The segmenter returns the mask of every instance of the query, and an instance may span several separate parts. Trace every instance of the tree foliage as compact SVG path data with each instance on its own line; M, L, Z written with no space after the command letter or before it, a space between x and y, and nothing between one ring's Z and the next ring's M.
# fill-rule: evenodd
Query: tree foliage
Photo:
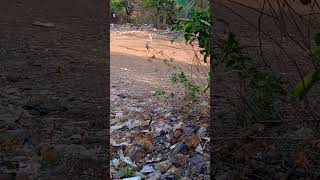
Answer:
M177 20L174 25L173 30L178 32L182 32L186 43L192 46L198 45L200 52L203 56L203 59L198 59L209 66L210 50L210 23L209 25L210 19L210 15L208 7L204 8L201 6L204 4L198 4L195 2L200 2L202 1L186 0L176 0L176 4L178 5L178 9L179 15L177 16ZM178 82L182 83L188 90L188 93L194 100L197 93L201 92L201 88L193 82L187 78L185 74L181 72L180 76L175 74L174 79L181 79ZM209 89L210 79L210 72L208 72L207 83L202 89L205 93ZM197 53L199 52L194 52L197 58L198 58ZM172 41L176 40L174 38Z
M126 21L129 21L130 19L131 14L133 13L135 9L134 10L134 5L135 1L129 0L111 0L111 9L112 11L117 13L118 15L121 14L119 15L125 14Z
M294 98L300 100L311 90L314 85L320 81L320 66L319 68L320 60L320 33L317 33L314 38L314 40L316 45L317 46L307 52L310 56L314 58L316 62L315 63L317 66L315 71L304 76L303 80L295 86L294 93Z

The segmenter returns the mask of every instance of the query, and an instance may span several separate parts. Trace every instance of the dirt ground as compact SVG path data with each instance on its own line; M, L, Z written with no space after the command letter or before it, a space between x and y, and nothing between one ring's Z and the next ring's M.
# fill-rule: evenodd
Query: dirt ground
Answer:
M164 63L164 59L172 60L171 64L180 68L186 71L190 71L195 68L193 60L194 56L191 48L185 44L183 40L179 40L173 43L170 42L172 35L162 35L158 32L151 33L153 39L151 44L151 48L149 51L145 48L145 44L148 37L148 31L125 31L123 32L111 32L110 40L111 72L111 83L114 83L113 77L121 75L127 78L127 80L144 82L150 85L156 85L153 87L165 87L169 88L172 84L170 81L171 72L178 72ZM201 79L200 75L193 70L194 73L192 77L194 79ZM204 72L208 68L197 66ZM136 91L139 92L140 88L138 85ZM123 68L128 69L124 72Z
M123 150L125 156L129 157L137 166L134 171L134 176L142 177L142 179L149 179L172 178L173 175L177 175L191 179L210 179L209 174L209 150L207 141L208 135L202 136L201 144L205 149L203 154L196 153L195 149L190 147L190 151L181 153L179 149L173 147L182 147L189 137L195 138L196 146L199 146L197 131L199 131L199 126L204 125L208 129L208 112L205 116L202 112L209 109L208 101L203 97L192 105L187 103L182 99L184 96L184 90L181 86L175 85L171 82L170 78L174 72L179 72L179 69L172 68L173 66L181 68L189 74L193 63L192 59L194 55L190 54L190 47L185 46L183 41L171 44L169 35L160 35L160 32L151 32L153 38L150 52L144 47L148 36L148 32L144 31L126 31L111 32L111 56L110 54L111 62L111 135L111 161L114 162L111 167L111 174L113 178L124 176L123 171L124 165L120 163ZM193 80L203 80L204 77L193 75ZM149 173L144 172L143 168L152 168ZM169 65L164 62L165 59L173 61ZM156 91L165 93L161 95L154 95ZM173 134L183 132L181 136L177 137ZM203 71L207 68L201 67ZM189 129L188 133L184 132ZM141 147L141 142L144 142Z
M26 179L106 179L107 159L106 155L107 149L106 131L107 125L107 81L106 50L107 40L106 35L108 28L106 18L106 6L104 1L91 0L69 1L35 1L5 0L0 2L0 84L0 98L1 154L0 179ZM37 26L35 21L54 23L48 26Z

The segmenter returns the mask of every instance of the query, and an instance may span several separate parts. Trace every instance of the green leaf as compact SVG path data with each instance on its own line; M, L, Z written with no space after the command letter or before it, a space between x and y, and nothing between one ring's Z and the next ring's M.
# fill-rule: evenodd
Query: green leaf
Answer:
M192 29L193 25L193 23L189 22L191 23L187 23L184 27L185 31L189 33Z
M207 91L209 88L209 84L206 84L206 85L202 87L202 92L207 92Z
M186 0L176 0L176 1L180 7L185 8L186 8L188 4Z
M307 54L314 56L319 56L320 58L320 46L318 46L312 49L307 51Z
M301 100L308 91L312 88L314 84L320 80L320 70L318 70L315 72L307 75L303 78L303 82L298 83L294 89L294 98Z

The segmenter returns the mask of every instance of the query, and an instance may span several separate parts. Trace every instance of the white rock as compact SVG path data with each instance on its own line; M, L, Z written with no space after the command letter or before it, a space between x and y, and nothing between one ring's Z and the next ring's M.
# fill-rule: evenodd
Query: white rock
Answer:
M149 165L144 165L146 166L143 166L142 170L139 172L144 173L151 173L155 171L153 167Z

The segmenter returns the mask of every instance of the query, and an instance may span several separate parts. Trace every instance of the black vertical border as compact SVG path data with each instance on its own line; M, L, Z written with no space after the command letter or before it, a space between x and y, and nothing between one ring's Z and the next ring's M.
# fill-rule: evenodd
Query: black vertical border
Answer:
M213 52L214 54L213 43L214 21L213 15L214 7L214 0L210 0L210 49L211 47L210 54L210 119L209 117L210 121L210 179L214 179L212 178L216 176L213 174L214 170L213 172L214 157L213 150L214 142L213 144L214 132L214 121L213 117L214 111L213 113L214 101L214 97L213 99L214 93L214 82L213 77L214 75Z
M107 23L105 24L107 25L105 28L105 34L106 44L105 42L106 48L106 73L106 102L107 104L106 109L107 113L106 126L107 135L106 139L107 144L106 145L107 149L106 152L107 160L106 179L109 179L110 177L110 132L110 24L111 20L110 19L111 17L110 12L111 14L110 7L110 0L106 0L106 12L105 14L106 18L105 18Z

